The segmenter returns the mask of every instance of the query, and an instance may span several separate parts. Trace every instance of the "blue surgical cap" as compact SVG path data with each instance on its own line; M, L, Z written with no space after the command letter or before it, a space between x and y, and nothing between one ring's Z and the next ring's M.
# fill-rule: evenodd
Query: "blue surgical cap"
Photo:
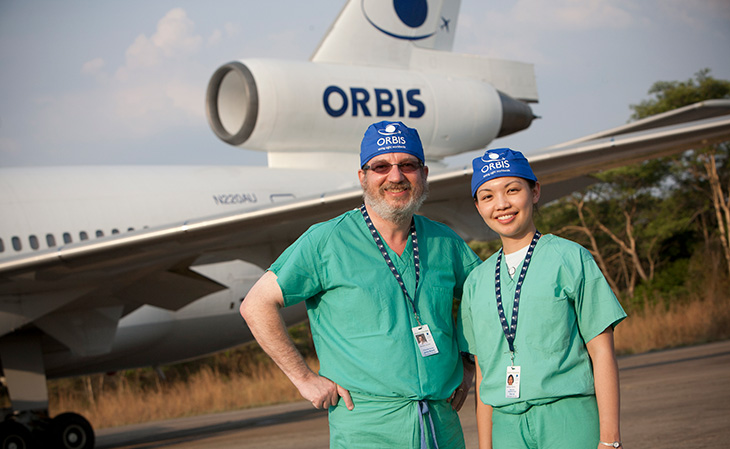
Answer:
M370 125L366 131L362 140L360 155L361 167L365 165L369 160L378 155L389 153L405 153L410 154L418 158L421 162L425 161L423 146L418 133L416 129L410 128L399 121L382 121Z
M512 150L508 148L486 150L483 156L475 158L472 163L473 167L473 172L471 186L472 196L474 196L481 185L487 181L495 178L504 177L518 177L537 182L537 180L527 160L521 152Z

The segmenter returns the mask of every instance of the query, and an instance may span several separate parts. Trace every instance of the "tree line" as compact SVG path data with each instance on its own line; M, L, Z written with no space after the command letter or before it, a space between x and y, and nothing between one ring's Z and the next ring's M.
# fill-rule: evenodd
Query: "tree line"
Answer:
M730 276L730 141L689 150L674 156L655 159L594 174L596 182L584 190L541 207L536 221L539 229L567 237L580 243L590 250L612 287L627 308L662 300L668 302L686 299L689 292L711 288L727 293ZM730 81L712 78L709 69L702 69L687 81L658 81L648 91L651 98L630 106L635 120L709 99L730 99Z

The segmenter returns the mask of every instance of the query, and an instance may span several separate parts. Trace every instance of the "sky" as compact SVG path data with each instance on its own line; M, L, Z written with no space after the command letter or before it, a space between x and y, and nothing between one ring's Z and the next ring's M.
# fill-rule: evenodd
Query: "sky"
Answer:
M63 0L0 0L0 167L76 165L266 165L266 154L229 146L218 139L208 126L203 102L208 80L218 67L233 60L261 57L307 61L346 0L272 1L232 0L129 0L121 1ZM531 106L540 119L520 133L495 140L489 146L531 151L627 123L632 115L631 105L652 98L647 92L656 81L686 81L706 67L714 78L730 80L730 2L724 0L567 0L462 0L453 52L533 63L540 102ZM449 166L466 166L478 151L446 159Z

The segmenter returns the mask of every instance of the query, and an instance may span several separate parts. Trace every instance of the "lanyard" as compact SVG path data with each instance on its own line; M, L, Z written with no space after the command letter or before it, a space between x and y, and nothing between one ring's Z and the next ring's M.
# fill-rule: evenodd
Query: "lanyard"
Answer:
M513 311L510 326L507 325L504 309L502 303L500 274L501 268L502 250L501 248L496 262L495 275L495 290L498 313L509 348L511 355L512 363L514 363L514 341L515 339L521 289L528 267L530 263L532 254L541 235L539 231L535 231L533 238L526 254L522 269L517 282L513 307Z
M416 308L415 303L407 291L401 276L398 271L387 252L385 246L377 232L371 220L364 204L362 204L360 210L375 242L387 264L400 286L406 298L410 304L417 322L420 327L421 323ZM418 287L420 273L419 260L419 253L418 244L415 226L415 222L412 218L410 229L414 259L416 286L416 291Z

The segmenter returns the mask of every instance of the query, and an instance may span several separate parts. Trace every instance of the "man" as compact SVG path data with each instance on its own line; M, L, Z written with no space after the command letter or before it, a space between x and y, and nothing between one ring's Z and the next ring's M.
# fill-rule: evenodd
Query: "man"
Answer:
M329 408L330 442L331 448L464 448L464 440L457 412L471 387L474 368L458 351L452 310L453 297L460 298L462 285L469 272L481 262L473 252L450 228L415 214L427 196L427 169L419 133L400 122L379 122L368 127L361 144L359 177L364 193L364 206L312 227L284 252L252 288L241 305L241 312L258 342L315 408ZM320 364L320 374L311 371L288 337L279 309L306 300L311 329Z

